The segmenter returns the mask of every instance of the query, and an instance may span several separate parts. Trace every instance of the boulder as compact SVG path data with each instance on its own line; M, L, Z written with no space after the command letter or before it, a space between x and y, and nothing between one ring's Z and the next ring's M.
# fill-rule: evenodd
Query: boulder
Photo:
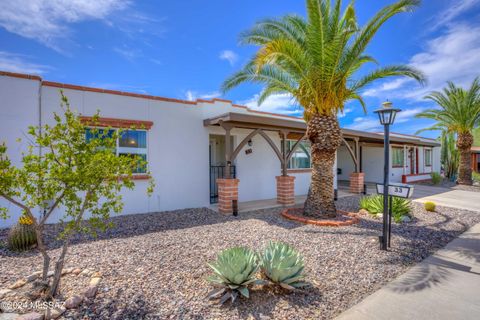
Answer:
M94 285L89 285L85 291L83 293L85 297L89 298L93 298L96 294L98 287Z
M71 309L76 308L82 303L83 299L84 298L78 295L74 295L66 300L64 306L66 307L64 308Z
M15 282L15 283L10 286L9 285L9 289L15 289L19 288L23 286L27 283L27 280L25 279L20 279Z
M47 309L45 313L45 320L53 320L59 318L66 310L66 308L62 306L60 307L59 307L51 309Z
M18 320L42 320L44 319L44 315L36 312L30 312L32 313L23 314L16 318Z

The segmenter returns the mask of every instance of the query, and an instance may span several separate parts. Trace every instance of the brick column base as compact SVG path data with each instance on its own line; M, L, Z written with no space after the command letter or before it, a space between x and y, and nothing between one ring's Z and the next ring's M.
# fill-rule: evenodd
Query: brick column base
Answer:
M364 175L366 175L362 172L358 173L356 173L355 172L350 174L350 192L353 193L359 194L363 192L364 190Z
M295 201L294 184L295 176L276 176L277 186L277 203L281 204L285 206L291 206L295 205Z
M232 213L232 200L238 200L238 189L239 179L217 179L218 191L218 208L220 213L227 214Z

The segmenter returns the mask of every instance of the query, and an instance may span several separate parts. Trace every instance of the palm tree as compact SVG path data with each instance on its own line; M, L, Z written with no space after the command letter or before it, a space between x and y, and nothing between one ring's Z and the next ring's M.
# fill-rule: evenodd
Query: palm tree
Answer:
M258 22L249 30L241 34L241 43L255 45L261 47L242 70L234 74L222 84L223 93L245 82L263 83L264 87L258 102L260 104L272 94L287 93L303 108L303 115L307 125L307 136L311 144L312 170L310 190L304 206L304 214L321 218L336 216L333 187L333 169L336 152L342 141L342 133L338 123L337 114L342 111L346 102L350 100L357 100L365 111L365 104L359 92L375 80L393 76L408 76L423 82L423 75L413 68L402 65L395 65L376 69L358 79L354 79L354 75L364 64L377 61L371 56L364 53L366 48L382 25L395 15L412 9L419 4L419 0L401 0L382 9L376 14L362 27L358 27L353 1L341 12L342 0L337 0L332 4L330 0L307 0L307 19L294 15L287 15L277 19L269 19Z
M418 131L433 130L442 130L456 134L457 137L456 146L460 153L460 159L458 181L459 184L472 185L471 148L473 144L473 129L480 124L480 79L478 76L472 83L468 90L457 86L452 82L448 82L446 87L442 92L434 91L424 98L434 101L441 108L430 109L418 114L417 117L431 119L436 121L435 125Z

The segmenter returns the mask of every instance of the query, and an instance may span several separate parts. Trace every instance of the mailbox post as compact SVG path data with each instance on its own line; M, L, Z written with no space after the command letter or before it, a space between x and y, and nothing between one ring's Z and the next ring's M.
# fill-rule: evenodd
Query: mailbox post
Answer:
M412 185L393 183L388 185L388 188L384 188L384 184L376 184L376 190L378 194L383 194L385 198L385 193L388 194L387 203L388 203L387 216L385 213L385 206L383 217L384 227L382 231L382 236L380 236L380 248L383 250L387 250L387 247L390 247L391 239L391 231L392 209L392 205L393 197L410 198L413 194L414 188Z

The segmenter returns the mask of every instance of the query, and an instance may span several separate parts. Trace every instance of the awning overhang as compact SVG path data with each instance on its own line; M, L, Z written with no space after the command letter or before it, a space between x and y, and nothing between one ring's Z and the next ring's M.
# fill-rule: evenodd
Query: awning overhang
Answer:
M300 118L294 118L266 116L230 112L215 117L204 120L204 126L222 126L227 125L232 128L253 129L261 129L271 131L286 131L290 133L296 133L304 135L307 128L305 121ZM383 143L384 138L382 133L367 132L342 128L344 139L359 139L360 142ZM436 147L441 144L434 140L415 136L407 137L403 135L392 134L390 136L390 142L395 143L406 144Z

